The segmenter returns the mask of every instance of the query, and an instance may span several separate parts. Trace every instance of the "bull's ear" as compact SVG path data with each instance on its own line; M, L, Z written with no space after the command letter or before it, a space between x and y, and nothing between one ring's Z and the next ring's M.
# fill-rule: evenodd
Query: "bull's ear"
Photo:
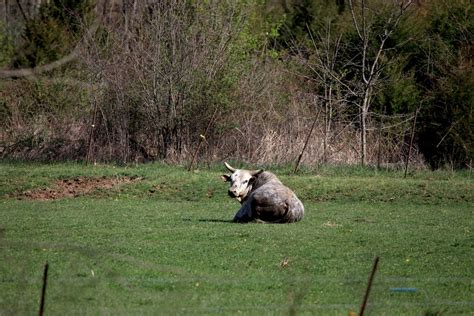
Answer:
M221 175L221 179L225 182L230 182L231 180L231 176L226 174L222 174L224 175Z
M256 177L254 176L253 176L248 180L248 185L254 185L252 184L256 181Z
M252 177L249 180L249 185L253 185L253 184L256 180L259 175L265 171L263 170L255 170L257 171L252 171L251 173Z

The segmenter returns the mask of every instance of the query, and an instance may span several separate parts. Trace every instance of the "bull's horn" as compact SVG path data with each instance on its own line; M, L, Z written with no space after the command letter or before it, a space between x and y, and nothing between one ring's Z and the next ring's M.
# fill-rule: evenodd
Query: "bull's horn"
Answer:
M228 170L233 173L237 170L236 169L232 167L226 162L224 162L225 165Z
M259 170L250 171L251 176L256 176L265 171L262 169L261 169Z

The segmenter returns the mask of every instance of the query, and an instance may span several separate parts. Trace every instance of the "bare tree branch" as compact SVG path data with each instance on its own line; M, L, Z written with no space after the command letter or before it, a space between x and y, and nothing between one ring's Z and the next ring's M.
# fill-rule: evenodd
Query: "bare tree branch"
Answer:
M360 29L357 20L355 16L355 13L353 7L353 0L349 0L349 2L350 10L353 22L354 25L358 35L361 40L363 40L363 37L360 31Z
M32 68L28 68L9 70L0 70L0 79L14 78L33 77L42 73L47 72L60 67L76 59L79 54L74 50L73 52L66 56L60 59L48 64Z

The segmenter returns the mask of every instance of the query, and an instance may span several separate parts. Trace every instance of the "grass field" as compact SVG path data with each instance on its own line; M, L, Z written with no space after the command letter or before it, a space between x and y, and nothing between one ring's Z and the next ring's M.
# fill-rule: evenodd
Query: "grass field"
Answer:
M350 310L359 311L374 256L381 256L367 310L370 315L472 314L474 310L474 186L470 172L418 172L403 180L403 172L391 171L383 172L360 168L326 168L307 170L296 176L283 167L272 170L299 195L306 208L305 218L300 223L279 225L237 224L229 222L240 205L226 196L227 185L220 180L221 167L204 168L191 173L180 167L152 164L127 167L85 166L78 164L23 164L2 162L0 168L0 315L33 314L38 312L44 263L49 261L49 274L46 301L46 315L77 314L255 314L279 314L347 315ZM29 199L22 192L53 186L54 181L79 177L140 177L136 181L109 189L98 189L86 195L46 201ZM415 291L395 292L392 288L415 288Z

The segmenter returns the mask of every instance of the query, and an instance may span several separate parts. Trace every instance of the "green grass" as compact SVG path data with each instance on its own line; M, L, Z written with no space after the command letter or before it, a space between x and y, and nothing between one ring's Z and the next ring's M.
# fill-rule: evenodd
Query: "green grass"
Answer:
M43 265L47 261L50 265L46 305L47 314L284 314L347 315L349 310L358 311L364 293L374 256L380 256L380 263L369 300L368 312L373 315L418 315L426 313L469 314L474 310L474 259L473 217L474 187L469 172L417 172L404 180L402 171L381 171L359 168L322 168L302 171L301 175L292 176L289 167L272 168L302 199L307 210L303 222L286 225L234 224L229 222L240 205L226 196L227 186L218 179L223 168L216 166L190 173L181 167L153 164L130 167L88 166L77 164L24 164L3 162L0 166L0 315L33 314L38 312ZM143 181L82 197L51 201L19 200L13 197L19 192L49 185L58 179L80 176L141 176ZM389 291L397 287L417 288L415 293ZM280 265L286 258L288 265Z

